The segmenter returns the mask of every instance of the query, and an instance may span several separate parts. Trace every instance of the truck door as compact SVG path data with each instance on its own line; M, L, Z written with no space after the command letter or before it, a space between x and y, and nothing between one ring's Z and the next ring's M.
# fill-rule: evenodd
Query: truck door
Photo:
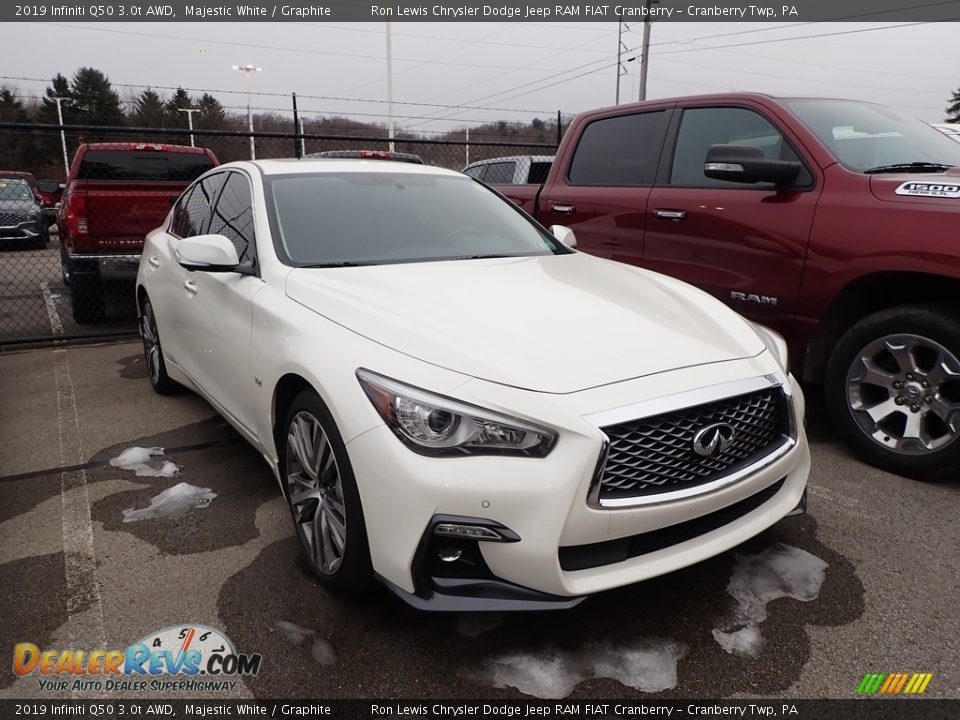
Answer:
M684 108L674 122L673 158L665 158L648 204L643 266L697 285L730 305L734 310L789 334L790 315L795 312L805 254L820 188L812 169L816 166L797 151L798 143L779 129L759 108L701 106ZM768 183L743 184L706 178L703 165L709 147L718 144L739 144L759 147L767 158L801 161L805 166L797 180L789 188L778 188Z
M643 255L643 237L648 198L655 176L668 123L669 106L635 113L587 120L574 148L557 157L555 178L541 193L537 218L546 226L557 224L571 227L576 233L579 250L602 257L639 265ZM567 132L577 132L576 127Z

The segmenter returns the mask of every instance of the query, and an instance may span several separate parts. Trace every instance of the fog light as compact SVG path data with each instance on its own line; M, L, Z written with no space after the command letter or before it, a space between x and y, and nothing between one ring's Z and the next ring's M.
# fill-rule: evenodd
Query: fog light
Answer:
M462 555L462 550L458 549L449 549L445 548L437 550L439 559L446 563L451 563L460 559Z
M479 540L502 541L505 539L501 534L490 528L477 525L471 525L452 523L440 523L434 527L433 531L435 535Z

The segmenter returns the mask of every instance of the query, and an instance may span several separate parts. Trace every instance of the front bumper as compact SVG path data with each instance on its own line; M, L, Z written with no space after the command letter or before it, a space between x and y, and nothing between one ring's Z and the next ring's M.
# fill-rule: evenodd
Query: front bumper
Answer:
M551 454L544 459L495 457L433 458L413 454L385 427L377 427L351 440L347 445L363 503L372 562L376 573L395 591L416 607L439 609L533 609L570 607L587 595L653 578L715 556L753 537L797 509L802 504L810 465L809 450L802 426L803 401L799 386L790 378L796 416L796 439L788 451L746 476L705 493L657 504L622 508L592 508L587 501L603 445L603 434L583 420L584 416L633 401L650 399L703 384L703 367L563 396L521 393L532 405L523 417L540 420L559 410L580 420L558 428L561 437ZM423 554L444 549L443 543L429 544L430 530L438 515L482 519L508 528L520 538L515 542L476 542L483 571L465 579L439 577L424 570L432 560ZM492 408L517 413L517 390L473 380L458 390L461 398L472 392ZM770 372L755 359L725 364L710 375L718 380Z
M12 239L27 240L37 238L41 234L41 230L39 221L30 221L14 225L0 226L0 239Z

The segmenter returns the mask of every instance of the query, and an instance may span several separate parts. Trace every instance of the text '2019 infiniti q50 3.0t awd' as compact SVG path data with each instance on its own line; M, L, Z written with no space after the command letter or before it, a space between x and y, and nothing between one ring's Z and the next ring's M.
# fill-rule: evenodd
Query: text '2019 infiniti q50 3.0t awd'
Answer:
M457 172L387 160L319 159L236 162L209 171L185 191L162 226L148 235L138 274L137 298L150 381L163 394L182 384L200 393L261 453L281 484L303 552L323 586L344 593L358 592L377 579L415 607L444 610L521 610L572 607L585 596L666 573L724 552L804 507L809 462L800 389L788 373L785 347L778 335L749 323L700 290L661 275L576 252L574 234L562 226L546 231L491 189Z

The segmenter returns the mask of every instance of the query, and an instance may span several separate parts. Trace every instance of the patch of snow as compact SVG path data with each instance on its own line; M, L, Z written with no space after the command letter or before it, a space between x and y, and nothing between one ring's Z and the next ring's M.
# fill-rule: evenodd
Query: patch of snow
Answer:
M475 637L498 627L503 623L504 617L502 613L460 613L457 617L457 629L460 634L465 637Z
M496 687L513 687L525 694L544 699L567 697L581 681L598 678L609 678L644 692L657 692L674 688L677 683L677 665L687 652L686 645L673 640L647 640L625 646L597 645L574 651L554 651L543 653L518 653L499 657L487 662L483 676Z
M158 447L145 448L134 446L126 449L118 456L110 460L111 466L126 470L133 470L137 476L148 477L173 477L179 474L180 467L171 461L159 460L151 460L151 458L164 455L164 448Z
M311 655L320 665L331 665L337 662L336 653L331 643L327 640L319 636L316 630L285 621L275 621L275 625L289 642L298 647L311 640Z
M132 508L123 511L125 523L160 517L182 517L194 509L206 507L217 495L208 488L202 488L185 483L179 483L152 498L149 506L139 510Z
M803 550L780 543L757 555L739 555L727 590L737 603L732 621L727 624L727 628L715 628L712 635L727 653L756 657L760 652L764 643L759 625L767 618L767 606L770 601L785 597L807 602L816 598L825 579L826 562Z

